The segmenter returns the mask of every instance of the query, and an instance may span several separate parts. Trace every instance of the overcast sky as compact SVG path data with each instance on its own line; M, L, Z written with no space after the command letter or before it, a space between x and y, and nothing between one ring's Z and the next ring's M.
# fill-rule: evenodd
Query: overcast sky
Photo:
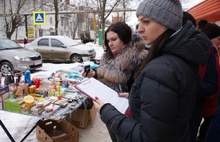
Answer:
M182 6L183 8L187 8L188 9L203 1L205 0L189 0L189 2L187 3L183 3Z

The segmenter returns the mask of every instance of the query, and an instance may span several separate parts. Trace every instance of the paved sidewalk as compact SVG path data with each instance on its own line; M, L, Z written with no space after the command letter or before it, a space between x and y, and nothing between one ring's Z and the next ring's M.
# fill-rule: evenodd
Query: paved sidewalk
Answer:
M79 142L111 142L111 140L107 129L104 123L101 121L99 113L97 113L93 123L90 121L86 129L80 129L79 127Z

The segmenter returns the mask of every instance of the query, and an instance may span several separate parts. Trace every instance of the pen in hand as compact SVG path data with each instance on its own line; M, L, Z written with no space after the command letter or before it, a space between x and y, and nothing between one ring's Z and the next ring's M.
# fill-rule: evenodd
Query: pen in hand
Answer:
M128 92L124 92L124 94L122 90L122 86L123 85L119 84L119 90L120 92L118 94L119 97L123 97L128 98L129 94Z
M122 85L120 83L119 86L120 93L122 93Z

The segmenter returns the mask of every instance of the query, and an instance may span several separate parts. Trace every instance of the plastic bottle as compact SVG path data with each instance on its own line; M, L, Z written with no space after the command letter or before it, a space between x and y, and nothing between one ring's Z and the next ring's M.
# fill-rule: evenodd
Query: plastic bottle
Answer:
M57 99L60 100L61 100L61 94L60 85L58 85L57 88L58 92L57 93Z
M28 71L25 71L24 76L24 82L29 84L30 86L31 84L31 78L30 73L31 75L30 70L26 70Z

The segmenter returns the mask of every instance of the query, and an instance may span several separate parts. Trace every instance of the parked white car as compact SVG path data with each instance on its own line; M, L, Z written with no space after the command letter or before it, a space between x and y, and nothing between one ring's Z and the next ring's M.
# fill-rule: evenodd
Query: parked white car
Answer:
M66 36L44 36L36 39L30 43L29 43L25 45L25 48L39 52L42 56L43 60L48 61L55 61L70 62L74 63L75 62L82 62L94 59L96 55L94 48L88 45L82 44L77 41L70 38Z

